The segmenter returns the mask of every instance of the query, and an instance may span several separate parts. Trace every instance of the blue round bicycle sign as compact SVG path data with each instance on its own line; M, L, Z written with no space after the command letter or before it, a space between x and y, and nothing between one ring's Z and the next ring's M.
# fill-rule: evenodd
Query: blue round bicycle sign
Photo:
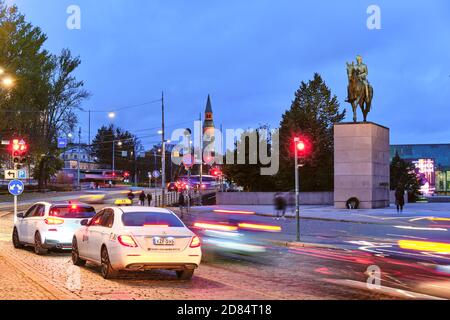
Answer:
M17 196L21 195L24 191L24 185L22 181L18 180L13 180L9 183L8 188L8 189L11 195Z

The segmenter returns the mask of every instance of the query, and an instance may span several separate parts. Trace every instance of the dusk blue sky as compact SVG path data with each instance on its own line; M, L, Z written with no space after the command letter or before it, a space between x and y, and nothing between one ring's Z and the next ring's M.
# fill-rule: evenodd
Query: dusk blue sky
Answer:
M29 21L42 28L49 38L46 47L55 54L65 47L82 58L82 64L77 73L78 78L84 81L92 96L84 105L84 109L103 110L138 104L159 98L163 89L166 95L167 121L169 130L179 126L186 127L204 110L207 95L211 94L216 124L228 128L243 128L254 127L261 123L269 123L274 127L278 126L282 115L289 107L300 82L312 78L314 72L319 72L341 103L341 109L350 107L345 102L347 80L345 62L353 60L360 53L369 67L369 78L375 90L374 106L368 119L391 128L391 143L450 143L450 4L449 0L433 1L372 1L228 0L166 0L162 1L150 0L15 0L7 3L16 3ZM160 124L160 106L155 104L119 113L114 123L141 136L154 134ZM382 30L369 30L366 25L368 7L372 3L381 7ZM81 30L66 29L67 7L73 3L81 7ZM97 113L92 116L92 137L99 125L109 123L106 114ZM87 140L87 114L80 113L80 119L83 129L83 139ZM145 137L142 141L148 146L157 141L157 137Z

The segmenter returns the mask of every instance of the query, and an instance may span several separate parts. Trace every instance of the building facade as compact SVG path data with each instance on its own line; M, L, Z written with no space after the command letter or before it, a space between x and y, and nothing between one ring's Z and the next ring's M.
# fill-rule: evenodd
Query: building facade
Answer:
M78 151L78 146L74 146L69 148L62 153L60 157L64 162L64 169L78 169L78 161L80 165L80 170L91 170L100 168L102 166L94 162L95 159L90 155L89 149L85 146L80 146L80 148Z
M418 172L421 176L424 187L422 191L426 193L448 195L450 194L450 144L410 144L406 145L391 145L391 160L398 153L401 158L405 160L410 161L415 165Z

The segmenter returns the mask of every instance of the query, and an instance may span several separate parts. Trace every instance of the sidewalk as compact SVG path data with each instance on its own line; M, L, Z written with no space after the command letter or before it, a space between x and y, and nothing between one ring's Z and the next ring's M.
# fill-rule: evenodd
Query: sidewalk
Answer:
M372 224L389 224L396 220L403 221L408 221L413 219L428 218L432 217L439 218L450 218L450 203L413 203L406 205L403 213L398 214L395 207L392 204L390 208L378 209L365 209L357 210L337 209L332 206L306 205L300 207L300 215L301 219L309 219ZM277 215L273 205L261 205L257 206L251 205L217 205L215 206L192 207L190 212L199 214L219 210L237 211L247 211L260 216L266 216L273 217ZM295 218L295 213L293 207L287 209L286 214L286 218Z

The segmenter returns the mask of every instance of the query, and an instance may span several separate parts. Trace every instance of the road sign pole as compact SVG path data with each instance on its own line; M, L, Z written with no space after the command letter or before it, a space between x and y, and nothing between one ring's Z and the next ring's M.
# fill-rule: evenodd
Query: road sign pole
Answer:
M14 196L14 218L13 216L14 225L15 225L17 221L18 207L18 196Z

